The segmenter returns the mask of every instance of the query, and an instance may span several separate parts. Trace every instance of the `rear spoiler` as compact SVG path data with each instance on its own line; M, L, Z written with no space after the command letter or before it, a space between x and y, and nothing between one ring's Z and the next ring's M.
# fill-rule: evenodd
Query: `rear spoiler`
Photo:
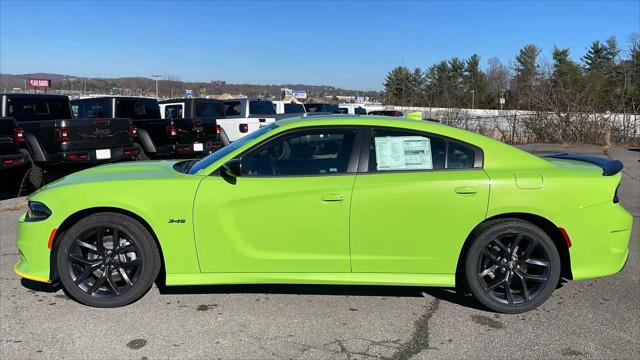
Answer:
M623 168L623 164L618 160L611 160L600 157L584 155L562 153L558 154L547 155L544 157L559 159L569 160L573 160L585 162L594 165L599 166L603 171L602 175L607 176L615 175L620 172Z

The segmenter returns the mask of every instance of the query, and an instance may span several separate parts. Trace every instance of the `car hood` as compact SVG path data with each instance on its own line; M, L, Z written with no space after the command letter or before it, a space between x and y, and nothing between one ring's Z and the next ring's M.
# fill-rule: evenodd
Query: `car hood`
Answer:
M174 170L173 165L179 161L172 161L147 161L127 162L98 166L74 173L62 178L43 187L42 190L82 183L142 180L155 180L173 178L180 176L193 176L187 175Z

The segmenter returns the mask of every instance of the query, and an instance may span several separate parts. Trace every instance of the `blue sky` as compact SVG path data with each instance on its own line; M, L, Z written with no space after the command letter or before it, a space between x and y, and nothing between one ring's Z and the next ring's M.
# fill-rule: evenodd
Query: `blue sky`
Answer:
M252 2L176 1L135 2L128 1L74 2L0 1L0 72L13 74L37 72L61 73L96 77L176 75L187 81L225 80L229 82L270 84L297 83L331 85L354 89L373 90L382 89L384 76L396 65L425 68L440 60L456 56L466 57L478 52L485 67L488 58L497 57L508 64L524 44L533 43L543 48L543 56L549 58L553 45L570 48L574 59L579 59L592 41L614 35L626 46L629 34L640 31L640 1L534 2L400 2L396 1L314 2L297 1L281 2L259 1Z

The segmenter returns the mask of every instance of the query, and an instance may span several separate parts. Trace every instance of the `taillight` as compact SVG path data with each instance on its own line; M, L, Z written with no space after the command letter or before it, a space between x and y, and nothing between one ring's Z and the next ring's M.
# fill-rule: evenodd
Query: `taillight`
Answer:
M25 142L24 131L23 129L19 128L15 128L14 131L14 141L17 142Z
M137 127L134 125L130 125L130 133L132 138L136 139L138 138Z
M242 123L240 124L239 125L239 131L242 133L247 133L249 129L249 128L248 124Z
M613 203L619 203L620 199L619 198L618 192L619 188L619 184L615 191L613 199Z
M65 127L66 128L58 128L56 129L57 137L57 141L60 142L65 142L70 141L69 130L69 129Z
M176 126L175 125L171 125L167 127L167 131L170 136L176 136L178 132L178 130Z
M221 134L221 126L218 124L216 124L216 134L219 134L217 135Z

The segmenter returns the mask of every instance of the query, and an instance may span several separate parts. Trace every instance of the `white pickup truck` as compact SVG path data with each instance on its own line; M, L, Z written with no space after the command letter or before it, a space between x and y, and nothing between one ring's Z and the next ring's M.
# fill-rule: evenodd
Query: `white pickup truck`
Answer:
M235 141L248 134L275 121L276 117L273 103L269 100L258 98L243 98L239 99L224 100L224 118L218 119L217 122L221 127L220 140L225 144Z

